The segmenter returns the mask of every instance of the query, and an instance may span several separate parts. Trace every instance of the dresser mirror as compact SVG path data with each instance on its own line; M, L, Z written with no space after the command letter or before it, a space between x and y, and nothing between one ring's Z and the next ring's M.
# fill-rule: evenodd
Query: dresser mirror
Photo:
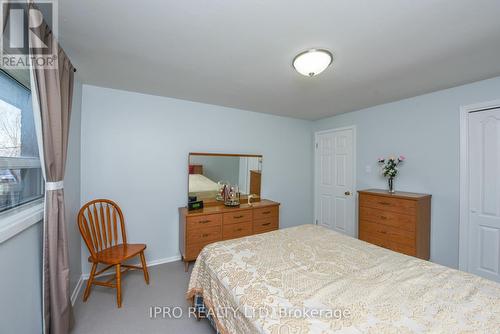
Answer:
M262 159L262 155L230 154L196 153L189 153L189 170L188 191L189 197L196 196L197 200L201 200L206 204L215 204L221 201L221 191L224 185L230 185L239 191L241 201L246 200L251 193L256 200L260 199L261 191Z

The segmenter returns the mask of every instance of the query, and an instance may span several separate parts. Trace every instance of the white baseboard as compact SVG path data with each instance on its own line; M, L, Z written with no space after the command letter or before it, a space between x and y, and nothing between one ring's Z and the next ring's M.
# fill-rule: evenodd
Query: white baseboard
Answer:
M79 279L74 289L72 294L71 295L71 303L73 307L75 303L81 288L83 284L83 274Z
M166 263L168 263L182 260L180 255L176 255L176 256L165 258L158 259L150 261L147 261L147 266L154 266ZM139 263L138 265L140 265Z
M88 273L84 273L86 274L82 274L71 296L71 301L72 305L74 305L82 287L85 280L88 280L90 274ZM181 260L181 255L171 257L158 259L150 261L147 261L147 266L150 267L158 265L177 261ZM103 273L95 277L100 277L110 275L115 273L111 271L108 271L110 272ZM140 266L142 264L138 263L134 263L131 265L136 265Z

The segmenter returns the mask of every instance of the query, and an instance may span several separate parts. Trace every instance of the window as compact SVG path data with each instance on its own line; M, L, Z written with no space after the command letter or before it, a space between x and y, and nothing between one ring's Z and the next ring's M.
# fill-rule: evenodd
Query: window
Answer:
M3 71L0 71L0 212L31 202L42 197L44 188L33 117L31 95L30 90Z

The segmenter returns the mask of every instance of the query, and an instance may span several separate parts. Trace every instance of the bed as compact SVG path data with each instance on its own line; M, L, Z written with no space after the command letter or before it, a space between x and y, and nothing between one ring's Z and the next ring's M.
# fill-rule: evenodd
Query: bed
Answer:
M316 225L304 225L248 237L219 242L206 246L199 255L192 272L187 293L188 300L200 306L200 300L219 333L328 333L338 331L349 333L412 333L416 332L467 333L499 333L500 323L500 285L482 278L423 260L401 254L346 236Z
M189 183L188 181L189 189L189 196L198 196L198 199L215 198L218 192L220 187L218 183L212 180L201 174L189 174Z

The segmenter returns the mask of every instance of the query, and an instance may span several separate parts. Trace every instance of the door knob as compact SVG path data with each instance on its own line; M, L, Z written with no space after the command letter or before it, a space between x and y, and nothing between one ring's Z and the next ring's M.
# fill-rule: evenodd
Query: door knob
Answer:
M347 196L351 195L350 191L346 191L344 194Z

